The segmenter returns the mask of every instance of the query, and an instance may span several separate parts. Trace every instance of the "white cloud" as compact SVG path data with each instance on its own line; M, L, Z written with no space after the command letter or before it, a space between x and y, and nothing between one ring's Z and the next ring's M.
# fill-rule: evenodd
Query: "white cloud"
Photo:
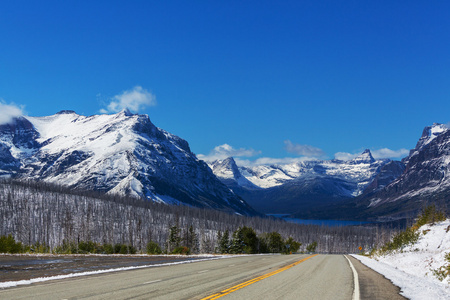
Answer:
M280 165L296 163L303 161L307 161L316 160L316 158L312 157L293 157L277 158L263 157L257 159L253 161L249 160L244 160L237 158L235 160L237 165L241 166L250 167L265 165Z
M0 125L9 123L10 122L15 118L24 115L23 108L22 106L19 107L14 104L7 104L2 100L0 98Z
M352 153L342 152L338 152L334 154L335 159L336 159L345 161L350 160L357 157L357 156L361 154L362 153L350 154Z
M232 146L227 144L223 144L223 145L216 146L208 155L198 154L197 157L202 160L207 161L212 161L224 159L232 156L233 157L252 157L260 154L262 152L251 149L240 148L238 149L233 148Z
M400 159L405 157L409 155L409 150L403 148L398 150L393 150L386 148L381 148L383 149L371 150L372 156L376 159L383 159L387 158L394 159ZM336 159L343 160L350 160L358 156L363 152L361 151L362 152L356 153L338 152L334 155Z
M289 140L285 140L284 142L286 151L290 153L291 153L303 156L312 157L320 157L325 155L324 151L318 148L308 145L295 144L293 143Z
M115 113L119 112L124 109L128 108L131 112L139 112L143 108L148 106L152 106L156 105L156 97L152 93L145 89L140 86L135 86L134 88L125 91L120 94L113 97L110 102L105 109L100 110L101 113Z
M392 150L387 148L383 148L381 149L370 151L372 152L372 156L376 159L387 158L403 158L409 155L409 150L404 148L397 150Z

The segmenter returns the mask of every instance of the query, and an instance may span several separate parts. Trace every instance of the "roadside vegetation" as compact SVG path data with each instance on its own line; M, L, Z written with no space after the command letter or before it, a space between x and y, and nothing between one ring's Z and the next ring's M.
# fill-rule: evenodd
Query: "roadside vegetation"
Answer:
M433 205L424 208L414 224L404 230L393 235L390 241L378 248L373 248L369 255L378 260L388 260L392 262L397 262L396 257L396 253L403 253L397 260L403 260L400 264L404 266L407 260L412 261L416 259L427 257L428 265L424 268L428 274L430 273L441 281L447 280L450 284L450 252L443 252L449 249L446 237L450 230L448 223L435 224L441 222L446 221L446 215L443 211L438 209ZM445 234L442 233L441 229L445 229ZM423 225L428 225L425 229Z
M447 277L448 279L449 277L448 282L450 285L450 252L447 252L445 256L446 263L442 266L436 269L432 270L433 275L437 277L440 281L444 281Z
M370 256L377 255L385 255L397 251L403 251L404 248L408 246L413 245L417 242L419 238L421 233L419 229L424 225L429 224L434 224L434 223L446 220L446 214L442 211L437 209L435 205L431 205L424 208L414 224L404 230L397 233L392 236L391 240L386 243L379 248L374 247L370 252Z
M297 252L301 244L290 237L284 240L280 234L276 232L266 233L257 236L256 232L251 228L244 226L237 229L230 238L227 230L224 234L219 230L217 239L219 243L214 252L218 254L243 254L274 253L291 254ZM30 246L24 245L20 242L16 242L12 235L0 236L0 253L42 253L65 254L134 254L138 253L137 249L131 245L121 244L102 244L90 241L81 241L77 243L64 241L62 245L55 247L52 251L49 246L37 244ZM175 254L188 255L192 253L198 253L199 241L198 236L191 226L188 233L182 237L181 232L177 226L170 227L169 238L166 244L166 248L162 249L156 242L152 241L148 242L144 251L139 252L156 255L161 254Z

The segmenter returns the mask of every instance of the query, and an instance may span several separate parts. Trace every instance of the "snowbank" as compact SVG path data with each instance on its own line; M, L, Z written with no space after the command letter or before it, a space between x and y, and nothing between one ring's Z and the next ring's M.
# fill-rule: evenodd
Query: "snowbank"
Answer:
M450 276L448 276L441 282L433 273L432 271L450 263L445 260L445 254L450 252L450 219L447 220L433 225L428 224L419 228L420 236L416 244L405 247L402 251L397 251L390 254L382 255L377 255L371 258L355 255L354 256L367 266L382 274L402 289L401 294L406 297L412 299L450 299Z

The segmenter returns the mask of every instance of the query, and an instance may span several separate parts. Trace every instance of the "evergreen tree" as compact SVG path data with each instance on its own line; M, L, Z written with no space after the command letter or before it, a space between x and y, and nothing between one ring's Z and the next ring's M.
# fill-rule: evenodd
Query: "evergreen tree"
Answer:
M170 227L169 231L169 235L167 245L167 252L170 253L175 249L179 247L180 247L181 238L180 235L180 231L178 227L179 226L173 225L175 226Z
M219 247L219 253L229 253L230 249L229 232L228 228L223 234L222 233L219 239L218 237Z
M316 241L312 242L311 244L307 245L306 250L308 252L314 253L316 251L317 243Z
M268 234L267 235L266 241L267 245L267 248L268 252L273 253L280 253L283 251L285 244L281 235L277 232L272 232Z
M286 254L294 253L298 251L301 245L302 244L296 241L291 237L289 237L284 243L283 249L285 250L283 252Z

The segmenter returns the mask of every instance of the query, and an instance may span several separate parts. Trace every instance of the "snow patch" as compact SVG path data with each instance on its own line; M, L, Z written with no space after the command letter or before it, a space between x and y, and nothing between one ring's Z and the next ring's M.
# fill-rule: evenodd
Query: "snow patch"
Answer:
M396 285L400 287L402 291L401 294L410 299L450 299L450 280L449 276L441 282L433 274L433 270L449 263L445 259L445 254L450 251L450 219L433 225L425 225L418 229L420 233L419 240L413 245L405 247L402 251L398 251L391 254L369 258L364 256L354 255L353 256L372 269L382 274Z

